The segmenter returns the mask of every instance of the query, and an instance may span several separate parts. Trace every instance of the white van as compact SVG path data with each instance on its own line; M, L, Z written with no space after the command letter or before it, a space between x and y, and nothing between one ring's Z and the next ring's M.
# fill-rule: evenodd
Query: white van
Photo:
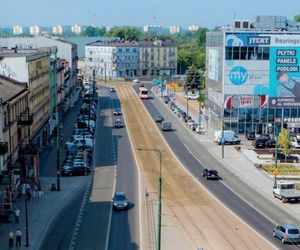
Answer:
M224 139L224 144L240 144L241 142L241 140L234 131L230 130L218 130L220 131L215 131L215 135L214 142L218 143L220 146L222 143L222 135Z

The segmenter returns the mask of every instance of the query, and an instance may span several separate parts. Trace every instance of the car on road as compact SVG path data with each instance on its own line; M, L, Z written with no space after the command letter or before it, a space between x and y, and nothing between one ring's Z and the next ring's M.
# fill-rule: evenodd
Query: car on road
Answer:
M139 79L135 79L134 78L133 83L139 83L140 82Z
M213 169L209 169L205 168L202 172L202 177L205 177L207 179L219 179L219 176L217 170Z
M121 109L114 109L113 111L113 115L117 116L122 115L122 113Z
M283 244L287 242L292 243L299 243L300 241L300 233L298 227L292 224L280 224L273 229L273 234L272 232L273 237L276 237L280 239Z
M291 146L295 148L300 148L300 136L298 135L294 137L292 137Z
M66 165L62 167L62 171L61 172L62 176L72 176L73 167L68 165Z
M199 94L198 93L194 93L192 94L188 94L184 96L186 99L193 100L197 100L199 98Z
M124 125L122 121L123 120L118 119L116 121L115 119L114 126L116 128L123 128L124 126Z
M73 169L72 170L72 174L70 175L75 176L79 176L88 175L91 171L90 167L80 164L82 165L74 165Z
M265 143L266 145L266 140L264 139L262 139L258 137L258 138L255 139L252 144L254 148L264 148L266 147Z
M110 92L115 92L115 89L114 88L110 88Z
M246 135L246 139L249 140L255 140L255 136L256 138L255 133L254 131L250 131L252 132L248 132Z
M128 201L126 197L125 192L115 192L115 194L113 200L113 209L116 210L124 210L128 208Z
M285 156L282 152L278 152L277 155L277 160L281 162L294 163L298 163L299 161L299 157L295 156L289 154ZM275 154L276 154L274 151L273 156L273 160L275 160Z
M155 122L159 123L163 122L164 118L160 115L157 115L155 118Z

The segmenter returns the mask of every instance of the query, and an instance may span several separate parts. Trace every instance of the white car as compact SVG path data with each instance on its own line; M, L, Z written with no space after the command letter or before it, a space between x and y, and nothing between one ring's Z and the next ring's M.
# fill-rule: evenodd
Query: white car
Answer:
M291 146L295 148L300 148L300 136L295 136L297 137L293 137L291 142Z
M139 79L135 79L134 78L133 83L139 83L140 82Z
M197 100L199 98L199 94L197 93L188 93L190 94L185 94L185 96L183 96L187 99L192 100Z

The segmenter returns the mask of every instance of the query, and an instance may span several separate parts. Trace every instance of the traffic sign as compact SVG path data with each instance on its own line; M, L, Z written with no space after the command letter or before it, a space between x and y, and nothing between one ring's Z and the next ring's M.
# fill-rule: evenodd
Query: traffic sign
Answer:
M279 170L277 169L275 169L272 171L275 176L277 176L279 174Z
M208 121L209 120L209 116L207 115L205 115L205 120Z

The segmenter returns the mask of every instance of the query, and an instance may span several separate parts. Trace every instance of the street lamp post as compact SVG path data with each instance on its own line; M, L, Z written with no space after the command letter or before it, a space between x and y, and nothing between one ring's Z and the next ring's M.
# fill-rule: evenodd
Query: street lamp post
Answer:
M160 150L158 149L151 149L139 148L135 148L139 151L150 151L157 152L159 155L159 192L158 197L159 201L158 206L158 220L157 239L157 250L161 250L161 226L162 208L162 170L161 166L162 168L161 162L162 164L162 155Z
M224 157L224 146L225 142L224 135L224 111L223 107L224 107L222 103L221 113L222 119L221 118L222 133L221 138L222 154L222 160Z
M59 111L60 111L58 107L58 90L56 74L56 61L54 64L54 82L56 90L56 96L55 94L56 104L55 106L56 110L56 115L57 119L56 124L57 122L56 129L56 138L57 141L56 146L56 153L57 157L56 162L57 182L57 191L60 191L60 154L59 150L60 138L60 122Z

